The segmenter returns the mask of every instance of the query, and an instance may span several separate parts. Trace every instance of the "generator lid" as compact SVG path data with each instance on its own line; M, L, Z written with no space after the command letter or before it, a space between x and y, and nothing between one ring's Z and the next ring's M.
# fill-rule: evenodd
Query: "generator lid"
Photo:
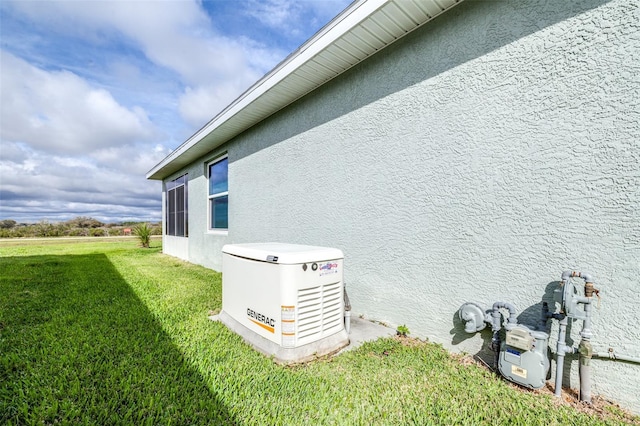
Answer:
M254 260L283 264L299 264L324 261L329 260L343 259L344 256L341 250L334 248L301 245L281 243L250 243L246 244L230 244L224 245L222 249L223 253Z

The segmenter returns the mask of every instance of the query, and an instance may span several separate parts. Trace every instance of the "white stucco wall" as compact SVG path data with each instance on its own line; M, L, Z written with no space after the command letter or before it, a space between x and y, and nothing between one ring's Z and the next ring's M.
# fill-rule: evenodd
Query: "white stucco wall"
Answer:
M638 291L640 271L640 1L593 1L577 2L507 1L468 1L229 143L230 231L227 237L206 234L206 184L204 158L189 170L190 260L219 270L219 251L223 243L276 241L337 247L345 252L345 278L355 313L394 324L406 324L414 335L427 337L454 351L479 352L491 333L466 336L455 312L465 301L474 301L488 307L498 299L516 304L522 322L535 324L542 300L551 302L553 289L565 268L592 272L603 297L601 308L593 313L594 347L600 352L612 347L621 354L640 356L640 315ZM640 413L637 391L640 365L593 360L593 389ZM576 360L564 367L574 386L578 386ZM579 322L571 330L577 346Z

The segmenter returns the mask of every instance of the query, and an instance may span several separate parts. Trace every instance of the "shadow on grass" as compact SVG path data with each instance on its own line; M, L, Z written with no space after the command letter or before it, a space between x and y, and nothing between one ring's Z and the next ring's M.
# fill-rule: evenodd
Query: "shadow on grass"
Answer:
M209 389L195 369L188 364L161 326L103 254L90 255L11 257L0 258L0 386L0 424L46 423L137 424L236 424L225 407Z

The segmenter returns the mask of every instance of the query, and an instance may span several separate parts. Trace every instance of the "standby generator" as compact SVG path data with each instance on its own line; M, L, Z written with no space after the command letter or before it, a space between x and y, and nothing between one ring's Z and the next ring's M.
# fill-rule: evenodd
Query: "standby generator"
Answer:
M349 343L344 321L343 253L339 249L279 243L228 244L223 247L222 311L218 319L239 335L256 349L282 363L301 362L337 351Z

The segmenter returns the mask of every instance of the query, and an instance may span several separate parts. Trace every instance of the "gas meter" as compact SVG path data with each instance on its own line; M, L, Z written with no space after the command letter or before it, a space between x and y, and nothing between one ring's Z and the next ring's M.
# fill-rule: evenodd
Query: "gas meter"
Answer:
M535 330L524 325L518 324L515 315L515 308L512 304L501 302L496 302L491 310L485 311L476 303L466 302L459 310L459 317L464 323L466 333L472 333L483 330L486 323L491 324L493 333L492 350L496 351L496 366L501 375L507 379L520 385L535 389L539 389L544 386L550 366L548 344L549 335L545 332ZM503 327L501 309L508 309L510 314L507 322ZM501 341L501 331L504 327L506 337Z
M524 325L516 324L505 324L506 337L501 346L498 363L498 368L501 374L509 380L529 388L538 389L544 386L550 365L548 354L548 343L549 335L544 332L533 330Z

